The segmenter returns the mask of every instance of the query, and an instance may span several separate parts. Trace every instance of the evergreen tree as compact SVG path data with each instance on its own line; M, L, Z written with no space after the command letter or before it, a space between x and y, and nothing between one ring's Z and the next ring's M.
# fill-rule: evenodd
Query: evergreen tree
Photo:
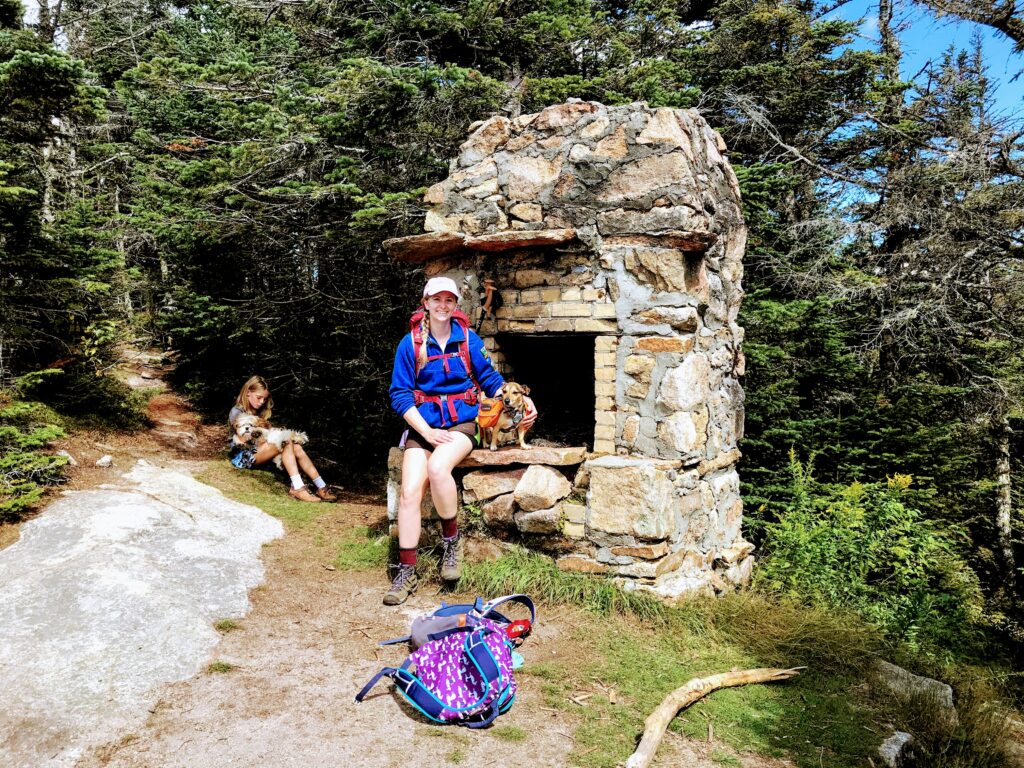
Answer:
M102 313L95 300L97 284L104 280L105 264L102 254L68 248L60 235L60 216L66 202L69 141L75 122L88 119L96 110L95 91L86 84L84 64L59 51L30 30L22 28L20 5L6 2L0 10L0 265L0 384L10 385L13 373L53 361L75 347Z

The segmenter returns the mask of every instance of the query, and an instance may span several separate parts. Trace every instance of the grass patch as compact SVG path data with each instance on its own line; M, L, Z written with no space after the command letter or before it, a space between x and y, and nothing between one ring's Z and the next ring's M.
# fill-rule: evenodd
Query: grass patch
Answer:
M571 761L582 768L613 768L632 754L647 716L669 692L691 679L731 669L770 666L810 666L809 670L792 682L776 685L755 685L715 692L680 715L671 728L693 738L706 739L710 723L716 739L737 751L788 758L801 768L820 768L822 762L835 768L864 766L884 737L880 724L892 713L862 694L860 671L882 646L877 633L849 614L805 608L758 594L735 595L711 600L694 600L673 608L642 594L625 592L608 581L559 571L551 559L517 550L498 561L468 566L459 589L486 595L524 591L540 603L583 606L594 618L581 617L571 639L586 650L568 660L529 664L519 673L534 680L546 707L575 715L580 719L575 736L580 747Z
M338 568L348 570L383 569L388 563L391 542L387 533L364 526L356 526L349 530L347 539L340 543L335 563Z
M504 742L515 743L526 741L527 735L521 727L509 725L491 727L490 734L494 737Z
M623 763L633 751L644 727L644 720L668 693L691 679L731 669L764 666L750 651L714 630L699 633L638 626L629 617L611 617L591 620L584 617L577 625L571 640L583 649L566 660L527 665L520 673L539 689L543 706L578 717L575 735L579 748L570 760L583 768L612 768ZM671 729L704 743L711 727L715 739L736 751L790 759L801 768L820 768L822 761L833 768L864 766L881 741L879 721L884 714L858 693L859 679L809 671L792 682L776 685L755 685L716 691L678 715Z
M216 487L231 499L258 507L293 528L302 528L324 513L320 508L325 505L297 501L288 496L286 483L282 482L280 474L272 470L238 470L225 460L208 462L205 469L196 477L199 481Z
M236 667L232 664L228 662L218 660L207 665L206 670L208 674L221 674L233 671Z
M231 619L223 619L216 622L214 625L215 630L220 633L225 634L241 628L241 625L237 622Z
M956 692L956 722L952 722L947 712L930 697L917 697L901 704L893 703L893 709L900 713L900 729L914 734L917 764L947 768L995 768L1015 764L1006 752L1007 715L1019 716L998 705L999 693L993 687L986 670L961 670L962 675L947 678Z
M710 758L715 764L723 766L727 768L742 768L742 762L734 756L719 750L715 750L711 753Z
M487 595L527 593L536 601L576 605L603 615L628 614L643 620L665 620L670 609L647 595L625 592L607 580L593 578L583 574L561 572L551 558L516 549L495 561L464 565L460 590Z
M448 754L447 758L450 763L455 764L461 764L465 762L467 758L466 753L461 749L456 749Z

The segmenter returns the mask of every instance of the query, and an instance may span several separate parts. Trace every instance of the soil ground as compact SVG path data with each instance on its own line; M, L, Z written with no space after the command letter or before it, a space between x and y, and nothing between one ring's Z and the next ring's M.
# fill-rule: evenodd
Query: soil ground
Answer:
M576 717L562 709L544 707L543 679L521 674L516 705L490 729L479 731L432 725L406 705L386 679L359 705L352 697L380 667L402 662L405 646L378 647L376 641L405 634L413 617L459 595L439 595L429 583L399 609L380 605L387 584L384 572L336 570L332 564L340 534L354 526L380 526L386 514L382 499L344 494L338 504L319 504L311 524L287 526L285 537L264 547L265 583L251 592L252 610L224 635L210 662L223 662L188 680L162 687L143 727L88 752L79 767L159 768L209 766L378 766L488 764L526 759L533 765L556 766L586 763L586 751L575 743ZM220 424L204 425L181 398L165 390L151 399L148 412L153 428L136 434L79 432L60 444L78 460L67 488L84 490L110 481L112 471L128 469L139 459L199 475L213 462L224 463L225 429ZM591 649L581 646L572 629L586 619L573 608L540 606L538 627L523 648L526 664L583 658ZM695 742L670 732L661 745L655 766L684 765L700 768L729 765L751 768L783 768L792 764L735 752L716 740ZM143 354L127 360L125 379L137 386L158 386L161 370L156 356ZM105 453L114 457L114 470L93 466ZM0 534L9 544L17 534L10 528Z

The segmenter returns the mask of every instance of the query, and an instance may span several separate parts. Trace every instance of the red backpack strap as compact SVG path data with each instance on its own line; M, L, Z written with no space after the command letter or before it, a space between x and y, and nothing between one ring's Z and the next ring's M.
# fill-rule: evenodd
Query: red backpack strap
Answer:
M483 391L474 375L469 347L470 319L460 310L456 310L452 315L453 320L459 323L464 333L464 340L459 346L459 354L473 386L481 395Z

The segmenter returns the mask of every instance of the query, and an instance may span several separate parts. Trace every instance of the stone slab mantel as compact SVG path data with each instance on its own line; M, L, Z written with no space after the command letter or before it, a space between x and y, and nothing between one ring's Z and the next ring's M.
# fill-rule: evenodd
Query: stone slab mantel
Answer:
M574 241L578 235L574 228L503 231L476 236L453 232L433 232L385 240L382 245L385 251L398 262L418 263L465 250L493 253L525 248L532 248L565 244Z
M528 465L569 466L582 464L589 456L586 446L576 447L548 447L537 446L524 449L516 447L501 448L493 452L487 449L474 450L456 467L462 469L473 469L487 467L498 467L514 465ZM399 448L392 448L389 455L388 466L396 469L401 467L403 451Z

